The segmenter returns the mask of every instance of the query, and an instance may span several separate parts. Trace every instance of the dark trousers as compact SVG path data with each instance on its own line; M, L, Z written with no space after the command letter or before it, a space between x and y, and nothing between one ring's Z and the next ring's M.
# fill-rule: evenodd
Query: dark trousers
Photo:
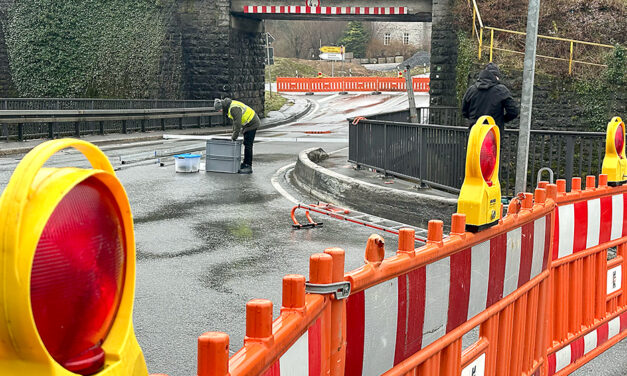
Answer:
M244 154L244 159L243 164L248 166L252 166L253 154L253 146L254 140L256 133L257 129L247 131L243 134Z

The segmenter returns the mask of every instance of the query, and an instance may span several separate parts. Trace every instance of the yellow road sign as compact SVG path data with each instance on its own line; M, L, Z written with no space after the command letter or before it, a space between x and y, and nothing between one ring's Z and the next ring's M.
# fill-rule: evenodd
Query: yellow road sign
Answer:
M338 46L324 46L320 48L320 51L323 53L340 53L340 55L343 51L342 52L342 47Z

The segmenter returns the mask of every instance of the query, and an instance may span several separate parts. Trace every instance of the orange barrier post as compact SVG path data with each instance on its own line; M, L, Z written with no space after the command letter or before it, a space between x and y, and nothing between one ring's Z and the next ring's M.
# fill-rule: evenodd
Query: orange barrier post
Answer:
M207 332L200 336L198 340L198 376L218 375L223 376L228 375L229 347L229 337L226 333L212 332Z

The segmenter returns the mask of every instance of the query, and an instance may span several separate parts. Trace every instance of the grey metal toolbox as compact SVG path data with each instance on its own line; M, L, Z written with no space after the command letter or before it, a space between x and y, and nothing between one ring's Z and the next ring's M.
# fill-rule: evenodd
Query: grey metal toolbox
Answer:
M206 141L206 172L238 173L241 161L241 156L242 140L233 141L229 138L214 138Z

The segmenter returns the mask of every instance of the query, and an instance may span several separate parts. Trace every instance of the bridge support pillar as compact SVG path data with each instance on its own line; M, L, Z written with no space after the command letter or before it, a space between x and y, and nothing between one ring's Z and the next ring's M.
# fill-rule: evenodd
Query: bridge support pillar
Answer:
M263 22L259 20L231 16L231 0L190 0L179 2L177 12L182 51L183 93L186 99L208 99L227 96L243 101L259 112L263 112L264 102L264 58L265 54L263 34L264 30Z
M433 0L431 59L430 88L430 106L457 106L456 91L456 70L458 51L457 37L453 21L453 10L454 0Z

